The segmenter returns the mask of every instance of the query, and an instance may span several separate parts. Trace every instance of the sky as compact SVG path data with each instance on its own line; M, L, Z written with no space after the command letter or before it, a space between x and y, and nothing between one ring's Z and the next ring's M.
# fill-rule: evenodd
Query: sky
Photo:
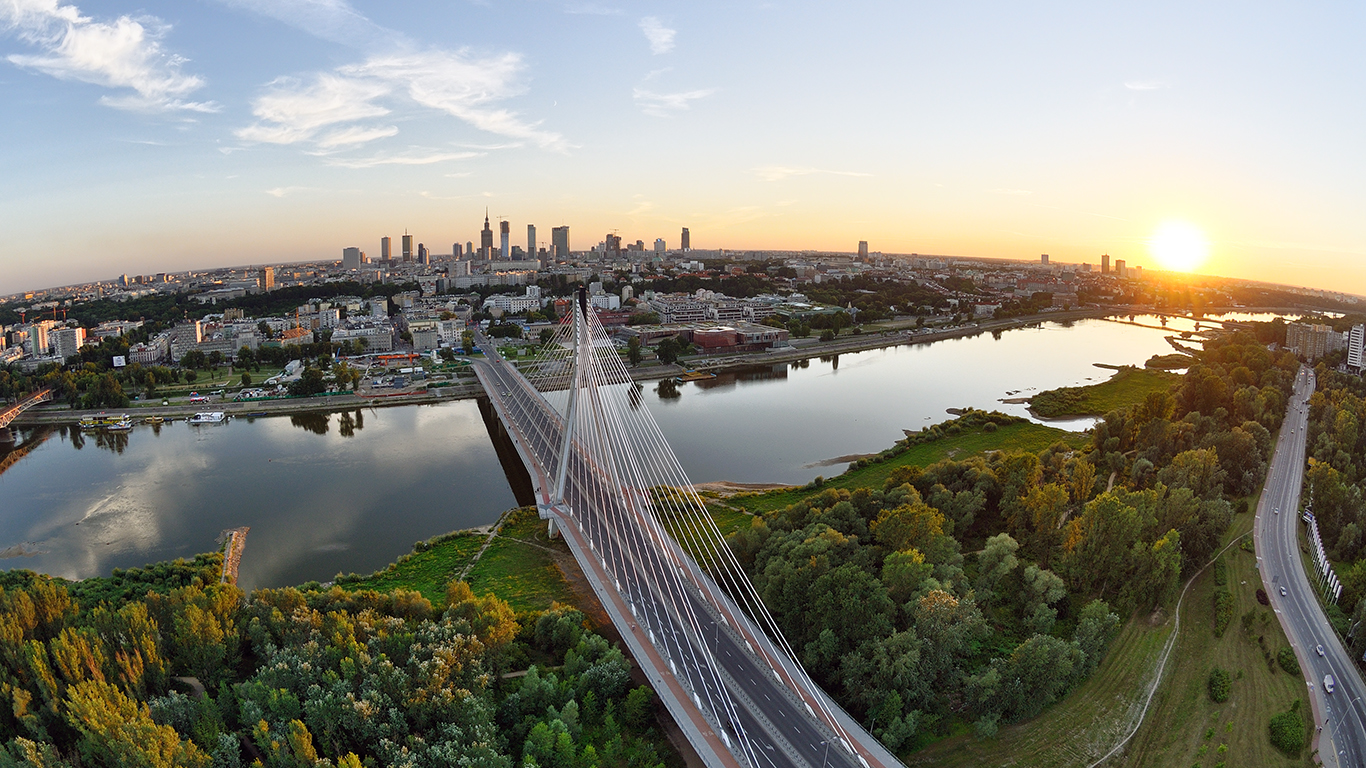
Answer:
M548 244L551 226L569 225L573 249L586 249L614 230L629 241L678 243L680 227L690 227L693 248L854 250L861 239L875 251L1098 263L1100 253L1156 268L1148 242L1162 225L1177 221L1204 234L1209 252L1200 272L1366 294L1366 7L1352 3L1186 2L1111 3L709 2L266 0L0 0L0 294L129 274L339 257L348 245L378 257L380 237L411 233L438 255L477 237L485 213L511 221L514 244L525 244L528 222Z

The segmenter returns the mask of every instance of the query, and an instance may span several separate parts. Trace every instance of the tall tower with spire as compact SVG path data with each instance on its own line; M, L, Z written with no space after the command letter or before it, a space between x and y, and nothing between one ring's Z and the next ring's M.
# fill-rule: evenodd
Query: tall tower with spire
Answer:
M493 248L493 233L490 226L488 211L486 207L486 215L483 229L481 233L481 244L479 254L481 259L487 260L491 260Z

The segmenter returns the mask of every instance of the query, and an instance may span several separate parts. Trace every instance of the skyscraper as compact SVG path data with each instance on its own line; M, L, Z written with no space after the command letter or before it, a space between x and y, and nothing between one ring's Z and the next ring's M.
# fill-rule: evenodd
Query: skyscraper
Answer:
M569 226L561 226L552 228L552 248L551 257L558 259L567 259L570 255L569 232Z
M612 256L619 257L621 252L621 237L615 234L609 233L605 239L607 253Z
M510 259L510 223L505 220L500 220L500 260L506 261Z
M1041 254L1040 260L1041 266L1048 266L1050 262L1048 254Z
M654 243L654 250L656 254L663 254L666 250L666 244L663 238L657 238Z
M868 245L867 241L862 240L858 242L858 256L861 258L867 258L868 254Z
M359 270L362 262L363 254L358 247L348 247L343 249L342 268L349 270Z
M386 262L390 261L392 258L391 245L391 238L387 236L381 237L381 259Z
M430 266L430 255L425 245L426 244L419 243L417 253L417 262L425 266Z
M456 242L457 243L453 243L452 250L452 259L459 260L463 257L462 246L460 243Z
M1116 260L1114 266L1114 274L1121 278L1126 278L1128 277L1125 260Z
M684 227L681 232L680 247L684 252L690 251L690 234L688 228Z
M1360 370L1366 366L1366 325L1359 324L1351 328L1347 334L1347 364L1355 369Z
M467 241L464 254L467 258L472 259L476 256L474 247L472 241Z
M491 230L487 209L486 210L486 216L483 229L481 232L481 237L480 258L488 260L492 260L493 238L493 234Z
M528 258L535 258L537 251L536 228L534 224L527 224L527 250Z
M1101 271L1102 275L1106 275L1110 274L1110 258L1108 254L1103 254L1101 258Z
M275 284L273 267L266 266L262 269L259 278L259 286L260 290L265 291L273 290Z
M405 231L405 233L402 237L402 260L405 262L411 262L414 256L413 245L413 236Z

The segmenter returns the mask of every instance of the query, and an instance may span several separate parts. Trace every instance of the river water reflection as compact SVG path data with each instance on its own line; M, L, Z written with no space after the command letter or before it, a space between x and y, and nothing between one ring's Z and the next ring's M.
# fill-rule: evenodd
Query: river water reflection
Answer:
M327 415L239 419L220 426L139 426L128 435L99 437L66 430L24 434L33 447L0 475L0 568L30 568L72 579L212 549L224 528L251 525L240 581L247 588L329 579L338 572L370 572L409 550L413 542L446 531L485 524L516 503L476 401L460 401L434 406L412 406ZM970 406L1027 415L1026 407L999 402L1045 389L1104 380L1111 373L1092 364L1134 364L1172 351L1162 331L1096 319L1068 325L1051 324L930 344L890 348L789 365L766 366L677 387L678 396L661 398L657 384L647 383L642 394L693 481L800 482L842 471L844 461L822 466L821 461L884 449L909 430L948 419L947 408Z

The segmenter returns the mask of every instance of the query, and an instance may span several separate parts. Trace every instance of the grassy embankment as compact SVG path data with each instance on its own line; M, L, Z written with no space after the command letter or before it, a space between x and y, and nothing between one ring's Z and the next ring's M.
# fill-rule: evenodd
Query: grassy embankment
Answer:
M1149 393L1156 391L1169 391L1180 382L1180 376L1169 372L1129 367L1122 367L1107 382L1080 387L1064 387L1039 393L1030 400L1031 410L1041 418L1060 418L1102 415L1113 410L1142 402Z
M460 532L439 536L418 545L415 550L384 569L360 578L343 577L338 583L349 590L372 589L383 591L401 588L419 591L436 605L444 604L446 585L468 570L465 577L475 594L494 594L506 601L517 611L546 609L555 601L570 604L578 601L556 561L572 561L572 556L562 540L549 540L546 522L539 519L534 508L523 508L507 513L491 542L486 534ZM488 548L478 555L487 541Z
M1271 747L1268 732L1269 719L1303 697L1304 681L1269 663L1257 639L1259 635L1272 655L1288 644L1271 610L1258 604L1254 593L1261 585L1253 553L1236 545L1223 554L1227 569L1227 587L1216 587L1213 567L1205 570L1192 585L1181 606L1181 629L1163 678L1133 739L1105 766L1306 766L1312 764L1307 750L1298 757L1288 757ZM1125 736L1139 719L1162 647L1174 626L1166 614L1133 617L1122 629L1098 671L1080 687L1034 720L1002 729L994 739L982 740L966 735L944 740L909 756L906 765L965 766L994 765L1037 766L1087 766L1105 754ZM1227 588L1233 596L1233 617L1221 638L1214 635L1214 591ZM1208 675L1218 665L1233 677L1229 699L1214 704L1207 690ZM1253 514L1236 515L1224 543L1236 540L1251 531ZM1244 632L1241 616L1252 611L1251 632Z
M1078 447L1086 442L1086 437L1080 434L1029 422L1023 422L999 427L994 432L981 427L915 445L892 459L847 471L833 478L825 479L819 487L808 486L732 496L726 503L750 513L764 513L788 506L827 488L853 489L862 487L881 488L886 479L896 468L909 465L926 466L948 458L960 460L992 451L1016 451L1039 452L1059 441Z

